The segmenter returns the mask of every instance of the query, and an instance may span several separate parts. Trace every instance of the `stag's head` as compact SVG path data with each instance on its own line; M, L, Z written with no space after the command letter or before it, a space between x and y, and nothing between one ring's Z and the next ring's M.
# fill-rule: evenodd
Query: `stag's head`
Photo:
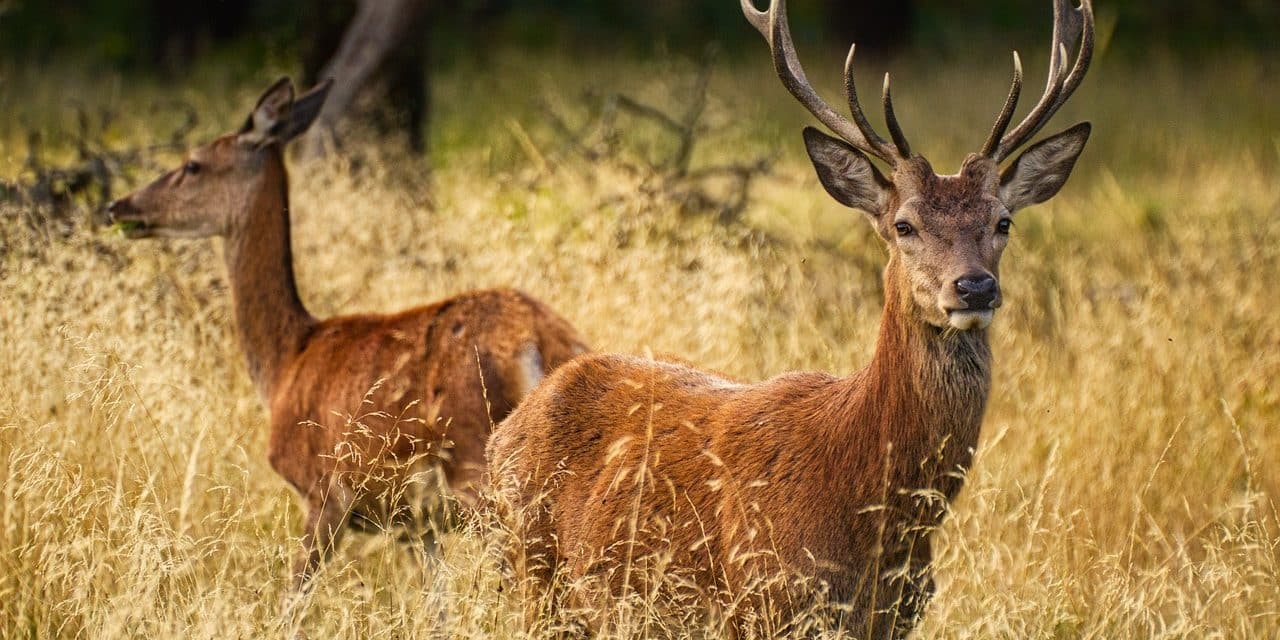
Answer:
M798 60L788 25L784 0L772 0L768 12L757 11L750 0L741 0L743 13L770 44L775 69L789 92L838 138L807 127L803 138L822 185L838 202L865 212L892 255L887 273L897 291L905 293L920 318L936 327L963 330L986 328L1000 304L999 261L1009 238L1014 212L1049 199L1062 188L1088 138L1091 125L1083 122L1033 145L1001 170L1001 164L1038 133L1080 84L1090 63L1094 39L1094 21L1089 0L1074 9L1064 0L1054 0L1055 21L1047 87L1041 99L1018 126L1009 131L1022 86L1022 69L1015 52L1013 86L982 151L969 155L956 175L938 175L923 156L913 153L894 113L888 74L884 81L883 104L891 142L874 132L860 105L853 77L853 47L845 63L845 88L853 121L833 110L812 88ZM1068 50L1079 40L1078 52L1068 73ZM882 161L889 169L883 173L868 157Z
M180 166L166 173L148 185L109 204L108 211L113 222L118 223L127 237L180 237L193 238L230 235L237 229L247 228L253 221L246 218L259 212L250 202L272 179L285 183L280 160L283 146L306 130L316 118L332 84L328 80L295 99L293 86L289 78L281 78L263 94L241 128L189 151Z

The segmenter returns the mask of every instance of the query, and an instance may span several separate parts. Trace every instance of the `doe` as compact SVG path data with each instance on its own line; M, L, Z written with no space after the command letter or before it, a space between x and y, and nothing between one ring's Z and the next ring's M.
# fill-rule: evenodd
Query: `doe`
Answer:
M242 128L189 151L183 164L145 187L108 205L109 213L129 237L223 238L237 332L251 378L270 413L269 462L303 499L306 511L301 554L294 571L293 593L298 593L347 527L366 529L424 518L435 525L453 512L442 499L445 488L465 506L471 504L484 469L484 447L491 425L503 418L548 372L587 349L569 323L543 303L516 289L470 291L432 304L388 315L363 314L317 319L303 305L296 287L291 254L288 184L282 148L312 124L330 88L329 81L296 98L289 78L281 78L263 94ZM422 534L430 549L436 543L431 526Z

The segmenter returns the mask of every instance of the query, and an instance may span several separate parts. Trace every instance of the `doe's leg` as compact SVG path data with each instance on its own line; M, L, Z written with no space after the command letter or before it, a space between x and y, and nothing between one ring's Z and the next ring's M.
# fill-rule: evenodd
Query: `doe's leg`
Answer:
M309 504L301 541L302 550L294 566L292 586L285 608L286 614L295 600L308 590L310 580L338 543L346 527L354 501L353 493L336 482L331 482L329 490Z

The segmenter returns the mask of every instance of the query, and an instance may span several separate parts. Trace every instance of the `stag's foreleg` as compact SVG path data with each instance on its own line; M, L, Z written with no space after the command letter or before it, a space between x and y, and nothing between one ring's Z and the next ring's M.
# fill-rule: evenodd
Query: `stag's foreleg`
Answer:
M927 531L909 533L901 558L889 565L889 570L882 574L875 605L874 638L906 638L922 617L927 606L932 598L935 588L931 567L932 555L930 540Z

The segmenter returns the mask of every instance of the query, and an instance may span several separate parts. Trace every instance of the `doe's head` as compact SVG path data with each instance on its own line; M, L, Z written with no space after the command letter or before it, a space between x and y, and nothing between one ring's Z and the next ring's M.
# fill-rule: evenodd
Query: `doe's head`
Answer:
M247 217L253 214L252 199L271 180L285 181L281 159L281 147L308 129L319 113L331 86L331 81L326 80L304 94L295 98L292 82L286 76L275 82L260 98L241 128L189 151L180 165L144 187L110 203L107 208L111 220L120 225L127 238L176 237L195 238L226 235L251 223Z
M1048 200L1064 186L1090 134L1090 123L1081 123L1031 146L1002 170L999 165L1036 135L1081 83L1091 61L1094 39L1094 20L1089 0L1076 9L1063 0L1054 0L1054 26L1048 85L1042 97L1018 127L1008 130L1023 86L1020 58L1014 53L1015 73L1010 93L982 150L967 157L957 175L938 175L924 157L912 152L894 111L888 74L884 81L883 104L891 143L874 131L860 106L853 74L854 48L850 50L845 66L845 89L853 121L836 112L812 89L798 60L787 22L785 0L771 0L768 11L757 11L750 0L740 0L744 14L770 44L775 70L790 93L838 138L811 127L804 129L805 145L824 189L840 203L864 211L891 253L889 275L898 291L908 294L915 314L933 326L963 330L987 328L1002 301L999 283L999 262L1009 237L1015 211ZM1068 48L1080 47L1068 74ZM885 174L869 158L877 158L890 168Z

